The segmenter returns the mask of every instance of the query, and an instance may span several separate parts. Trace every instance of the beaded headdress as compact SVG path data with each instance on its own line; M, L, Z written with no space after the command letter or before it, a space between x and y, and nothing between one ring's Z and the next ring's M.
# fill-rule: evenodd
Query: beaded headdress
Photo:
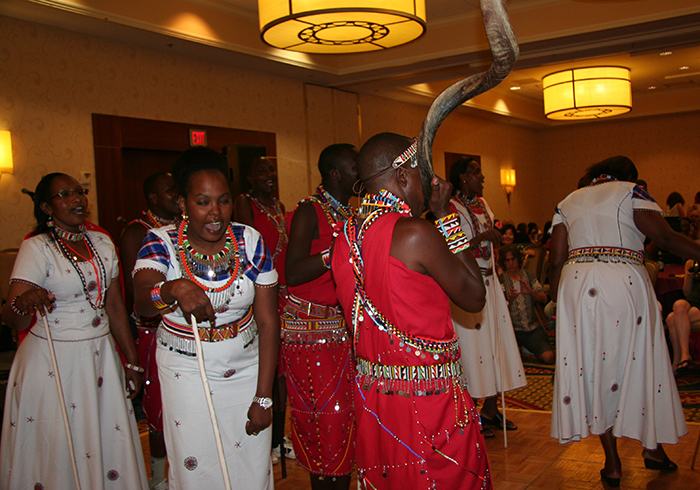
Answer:
M418 161L414 157L417 152L418 147L418 143L417 138L414 138L410 146L395 159L392 163L392 166L395 170L408 161L411 160L410 167L414 168L418 165Z

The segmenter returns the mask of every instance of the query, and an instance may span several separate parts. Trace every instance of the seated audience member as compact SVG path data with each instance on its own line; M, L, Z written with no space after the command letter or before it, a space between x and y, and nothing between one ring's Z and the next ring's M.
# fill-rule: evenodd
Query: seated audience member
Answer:
M688 207L687 212L687 216L690 216L691 212L695 211L700 212L700 192L699 192L695 194L693 203L691 203Z
M667 209L665 215L667 217L685 217L685 208L684 210L685 201L681 194L677 192L673 192L668 195L667 201Z
M638 186L642 187L644 190L648 192L648 186L646 181L642 179L638 179L636 182Z
M535 251L524 248L529 244L521 243L516 243L515 240L517 233L515 226L511 223L506 223L499 229L502 234L502 244L505 245L516 244L517 246L524 255L535 256Z
M531 244L530 239L528 235L527 225L523 222L522 222L517 225L516 230L515 238L514 242L518 244L527 245Z
M527 232L529 237L532 244L539 244L540 238L540 232L538 226L535 222L530 222L527 226Z
M506 245L501 248L499 256L499 264L503 272L500 276L501 282L504 286L517 342L519 346L524 347L546 364L553 364L555 359L552 347L548 339L546 331L535 319L534 302L547 303L548 297L533 272L521 269L524 257L516 245Z
M669 314L666 321L673 349L673 371L678 374L694 366L689 349L689 339L692 323L700 321L700 268L697 263L689 259L685 264L685 274L683 286L683 292L686 298L677 300L673 306L673 312Z

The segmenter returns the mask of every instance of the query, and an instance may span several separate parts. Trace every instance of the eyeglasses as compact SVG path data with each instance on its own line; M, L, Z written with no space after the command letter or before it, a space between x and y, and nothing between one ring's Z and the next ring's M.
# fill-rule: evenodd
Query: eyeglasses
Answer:
M50 199L58 198L63 199L69 198L75 195L82 196L88 195L89 189L78 188L74 190L69 189L65 189L60 191L56 194L50 197Z

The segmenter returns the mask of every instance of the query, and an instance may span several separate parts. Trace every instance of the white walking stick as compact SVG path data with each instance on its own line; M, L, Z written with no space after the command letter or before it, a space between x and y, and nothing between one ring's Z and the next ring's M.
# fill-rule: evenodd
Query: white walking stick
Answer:
M191 314L191 324L194 336L199 369L211 420L214 432L215 440L224 482L225 490L232 490L222 442L221 435L214 408L209 385L205 369L202 350L201 341L195 316Z
M500 332L500 320L497 315L493 315L492 319L494 327L496 348L498 352L499 385L501 394L502 410L502 427L504 438L504 448L507 448L507 431L506 426L507 422L504 385L503 380L503 365L502 360L503 356ZM497 279L497 270L495 264L495 253L492 244L490 244L491 252L491 265L495 282ZM496 309L492 309L493 312Z
M58 365L52 339L45 310L43 315L41 315L45 329L48 346L55 376L54 377L56 383L63 420L69 448L69 453L71 461L72 469L74 476L76 490L81 490L73 442L67 412L64 395L61 382Z

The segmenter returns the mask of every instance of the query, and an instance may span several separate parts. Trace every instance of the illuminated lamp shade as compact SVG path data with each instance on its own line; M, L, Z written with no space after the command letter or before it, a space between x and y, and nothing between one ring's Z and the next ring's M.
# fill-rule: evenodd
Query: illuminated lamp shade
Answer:
M0 173L13 173L13 161L12 150L11 135L10 131L0 131Z
M566 120L597 119L624 114L630 111L632 107L630 69L622 67L604 66L569 69L550 74L543 78L544 111L547 118L555 120Z
M262 41L274 47L298 52L334 54L353 53L387 49L407 43L423 35L426 29L425 0L257 0Z

